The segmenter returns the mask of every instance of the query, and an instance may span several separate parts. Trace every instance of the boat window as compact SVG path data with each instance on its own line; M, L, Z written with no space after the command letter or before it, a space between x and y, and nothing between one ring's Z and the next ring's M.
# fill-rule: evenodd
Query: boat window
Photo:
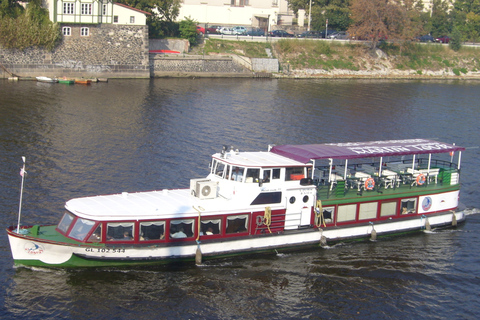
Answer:
M78 218L75 223L69 234L69 237L76 239L80 241L83 241L87 235L91 230L95 224L95 222L90 220Z
M286 181L299 180L303 178L304 178L304 174L303 169L302 167L292 167L290 168L286 168L286 177L285 179Z
M161 240L165 238L165 221L152 221L148 222L141 222L140 225L140 241L155 240Z
M128 222L123 222L121 223L108 223L107 226L107 240L112 241L130 241L134 239L134 223Z
M231 180L242 182L243 180L243 174L244 172L242 167L242 169L238 167L234 167L232 171L232 176Z
M101 241L102 229L102 224L99 224L95 230L90 236L88 239L88 242L99 242Z
M227 217L226 228L226 233L228 234L246 232L248 228L248 215L237 215L235 216L229 216Z
M202 219L201 222L201 235L207 235L205 236L219 234L221 229L221 219Z
M323 221L326 223L332 223L334 218L334 215L335 207L327 207L323 208Z
M266 170L263 170L263 174L262 181L264 183L269 183L271 181L272 177L272 170L270 169Z
M225 164L221 162L217 162L215 170L215 175L216 175L223 178L225 176L226 170L226 166Z
M349 205L342 205L338 207L337 222L354 221L356 217L356 209L357 205L355 204L351 204Z
M381 205L380 217L391 216L396 215L397 209L397 202L395 201L393 202L383 202Z
M61 232L66 233L68 230L70 226L70 225L74 219L74 217L71 213L67 212L65 212L65 213L57 227Z
M370 202L368 203L362 203L360 204L359 213L359 220L371 219L375 219L377 215L378 202Z
M280 174L281 170L279 169L273 169L272 172L272 178L273 180L278 179L280 179Z
M262 193L261 193L255 198L251 204L252 205L258 205L267 204L280 203L282 198L282 193L280 192L264 192Z
M411 198L409 199L405 199L401 200L401 214L408 214L415 213L416 211L416 200L415 198Z
M246 181L247 183L258 182L259 177L260 169L250 168L248 169L247 170L246 177Z
M191 237L194 235L194 219L187 219L183 220L172 220L170 223L170 239L175 239Z

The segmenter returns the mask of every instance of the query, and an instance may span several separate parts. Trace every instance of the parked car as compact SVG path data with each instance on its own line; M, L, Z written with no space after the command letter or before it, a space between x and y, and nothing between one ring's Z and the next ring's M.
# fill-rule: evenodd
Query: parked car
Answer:
M205 28L200 26L197 26L196 29L197 29L197 33L201 35L204 34L205 34Z
M276 30L269 32L269 36L274 37L294 37L294 34L288 32L284 30Z
M236 26L232 28L233 32L233 34L238 35L242 35L246 34L247 30L246 27L240 26Z
M435 39L430 35L422 35L424 36L419 36L415 38L416 41L425 42L435 42Z
M317 31L306 31L296 36L299 38L319 38L321 37L319 32Z
M211 26L206 29L207 34L218 34L219 32L219 28L220 30L221 26L217 26L213 25L215 26Z
M254 28L246 32L246 35L251 36L265 36L265 33L263 29L258 28Z
M329 38L330 35L335 33L338 31L331 29L326 29L328 30L324 30L320 32L320 37L323 38Z
M447 36L441 36L443 37L436 38L435 41L441 43L449 43L450 38Z
M349 34L347 32L343 31L339 31L328 35L329 38L332 39L341 39L341 40L345 39L349 39Z
M221 29L220 27L219 33L225 35L233 35L233 29L228 27L222 27Z

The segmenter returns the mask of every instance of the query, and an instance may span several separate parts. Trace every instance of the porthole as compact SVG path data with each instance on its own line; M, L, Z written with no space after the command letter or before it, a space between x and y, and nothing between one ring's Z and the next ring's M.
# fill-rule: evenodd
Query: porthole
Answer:
M305 195L303 198L303 202L306 203L307 203L309 199L308 195Z
M293 196L292 196L289 201L291 204L294 204L296 200L297 199Z

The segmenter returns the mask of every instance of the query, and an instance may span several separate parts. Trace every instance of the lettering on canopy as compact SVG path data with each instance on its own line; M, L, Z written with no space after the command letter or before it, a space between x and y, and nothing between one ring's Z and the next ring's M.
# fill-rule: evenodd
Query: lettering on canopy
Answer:
M348 159L366 157L375 157L386 156L403 155L452 152L465 150L465 148L451 144L425 139L407 139L403 140L398 140L376 141L320 144L300 145L286 145L274 146L270 151L304 163L317 159Z

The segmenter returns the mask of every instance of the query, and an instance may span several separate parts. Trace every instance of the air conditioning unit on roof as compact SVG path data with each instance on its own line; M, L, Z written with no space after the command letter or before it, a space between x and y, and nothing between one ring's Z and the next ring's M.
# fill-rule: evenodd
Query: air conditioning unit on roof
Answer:
M208 180L210 181L198 181L196 184L196 188L195 195L200 199L212 199L216 198L217 194L217 182L215 182Z

